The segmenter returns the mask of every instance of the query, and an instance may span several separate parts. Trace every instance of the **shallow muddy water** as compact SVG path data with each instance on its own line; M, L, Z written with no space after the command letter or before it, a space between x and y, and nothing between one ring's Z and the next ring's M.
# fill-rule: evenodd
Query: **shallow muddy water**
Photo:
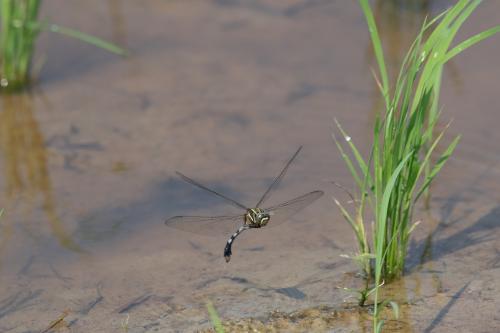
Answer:
M369 68L375 65L364 20L357 2L311 0L246 2L221 0L185 1L74 1L46 0L42 15L57 23L95 34L128 48L132 54L124 60L77 41L54 35L44 35L39 42L38 59L45 59L36 88L27 95L0 96L0 119L1 205L6 210L0 221L0 332L39 332L69 309L66 321L74 332L122 332L125 321L130 332L190 332L209 328L205 302L211 299L224 321L251 318L265 322L276 311L285 313L327 306L340 314L325 325L320 320L296 331L370 331L363 316L344 312L356 300L337 287L360 287L356 265L339 255L355 252L354 236L330 198L348 199L331 184L332 179L349 187L353 185L346 168L331 139L334 116L366 152L379 99ZM444 74L442 126L454 118L447 137L463 134L459 147L434 186L430 213L418 212L416 218L422 221L414 235L405 279L387 287L387 292L403 306L401 319L390 324L392 332L498 332L500 325L500 168L498 87L500 83L500 40L497 36L469 50L449 64ZM163 221L172 215L223 215L237 213L234 208L184 182L174 175L176 169L244 203L254 203L300 144L305 147L268 203L275 204L313 190L325 190L324 196L283 225L243 233L235 243L231 263L225 263L222 252L229 233L212 238L165 227ZM446 8L448 1L428 1L422 6L407 5L398 11L382 0L374 4L390 65L395 65L424 16ZM498 24L499 1L485 1L459 34L459 40Z

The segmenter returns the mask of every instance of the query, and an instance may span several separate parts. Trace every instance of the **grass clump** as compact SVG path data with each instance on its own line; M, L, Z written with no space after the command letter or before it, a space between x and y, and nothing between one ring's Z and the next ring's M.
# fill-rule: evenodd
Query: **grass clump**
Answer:
M30 68L37 38L41 31L51 31L81 40L120 55L124 55L125 51L119 47L96 37L75 30L44 22L38 21L38 16L41 4L41 0L0 0L0 91L15 91L26 87L30 81Z
M373 285L380 286L384 282L402 276L410 235L417 224L412 220L415 206L452 154L459 140L459 136L455 137L434 163L431 158L445 132L434 132L440 114L438 106L443 66L451 59L472 45L499 32L500 25L470 37L452 48L451 45L459 29L481 2L481 0L460 0L450 8L430 21L425 21L401 64L399 74L394 83L390 85L381 42L368 0L359 0L368 25L378 67L377 83L384 101L384 109L378 113L374 123L372 147L368 158L364 158L341 125L337 121L337 126L346 143L341 143L334 134L334 140L356 183L357 194L352 196L356 206L355 212L351 214L339 201L335 201L341 212L353 229L357 240L359 253L355 259L359 262L367 278L374 278ZM379 311L377 307L378 287L375 287L374 330L381 330L382 322L377 320ZM365 228L365 219L373 221L371 242Z

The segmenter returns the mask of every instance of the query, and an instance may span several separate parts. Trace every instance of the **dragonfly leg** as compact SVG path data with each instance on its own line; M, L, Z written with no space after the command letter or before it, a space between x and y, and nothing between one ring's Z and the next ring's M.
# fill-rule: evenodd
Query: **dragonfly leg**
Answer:
M249 229L250 227L245 225L243 226L242 226L229 238L224 249L224 255L226 262L229 262L232 254L232 250L231 250L233 242L238 235L245 230Z

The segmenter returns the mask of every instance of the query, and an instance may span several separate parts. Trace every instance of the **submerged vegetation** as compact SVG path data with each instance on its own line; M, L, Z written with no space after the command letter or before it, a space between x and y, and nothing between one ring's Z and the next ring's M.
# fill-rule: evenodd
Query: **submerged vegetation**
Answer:
M337 126L347 145L347 150L334 134L334 140L354 179L357 187L356 195L351 195L356 206L355 212L351 213L337 199L335 202L354 231L357 240L359 253L355 260L360 263L366 279L374 278L374 330L379 331L383 323L377 320L379 310L378 303L378 289L385 281L400 277L403 272L410 234L418 224L412 220L415 206L452 154L459 141L459 136L455 137L434 163L432 157L445 132L435 133L435 127L439 119L439 98L443 65L469 47L500 31L499 25L471 37L451 48L451 44L461 26L482 1L460 0L451 8L429 21L425 21L405 57L395 82L391 84L388 77L382 45L368 0L360 0L370 33L378 68L376 81L385 104L384 110L377 115L373 130L373 142L369 157L365 159L338 121ZM371 243L365 226L365 220L373 221Z
M8 203L22 198L22 203L31 204L40 197L43 211L46 215L49 227L61 246L71 251L82 252L81 247L75 242L74 238L68 231L58 212L53 185L49 170L49 153L45 144L46 140L34 114L34 100L28 94L18 94L14 95L4 95L0 100L1 113L0 111L0 152L6 157L2 164L2 176L5 181L5 192ZM0 239L4 242L0 246L4 246L11 231L10 223L6 223Z
M35 44L40 32L45 31L56 32L71 37L76 38L99 47L120 55L124 55L125 51L119 47L96 37L71 29L37 20L41 4L41 0L0 0L0 18L1 22L0 27L0 91L13 91L21 89L27 86L30 81L30 69L35 48Z

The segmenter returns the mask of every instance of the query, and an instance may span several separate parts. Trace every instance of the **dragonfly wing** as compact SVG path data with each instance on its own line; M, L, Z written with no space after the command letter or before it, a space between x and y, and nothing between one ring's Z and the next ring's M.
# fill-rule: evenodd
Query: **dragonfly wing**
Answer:
M165 225L173 228L202 235L213 235L215 236L223 234L231 234L238 226L243 224L244 215L240 214L239 215L229 216L214 216L210 217L204 216L174 216L165 221Z
M322 191L314 191L285 202L281 204L270 207L264 210L270 214L269 226L275 226L280 224L290 219L290 218L301 210L308 206L321 197L325 193Z
M285 166L280 173L273 181L269 187L256 205L256 207L258 207L262 205L269 197L272 191L275 190L283 178L287 171L287 170L299 153L302 149L301 145L291 158L286 164Z
M177 171L176 170L177 175L182 179L190 184L200 188L213 194L219 197L224 199L229 203L237 207L242 209L247 210L248 208L242 204L216 191L211 189L196 181L181 173Z

